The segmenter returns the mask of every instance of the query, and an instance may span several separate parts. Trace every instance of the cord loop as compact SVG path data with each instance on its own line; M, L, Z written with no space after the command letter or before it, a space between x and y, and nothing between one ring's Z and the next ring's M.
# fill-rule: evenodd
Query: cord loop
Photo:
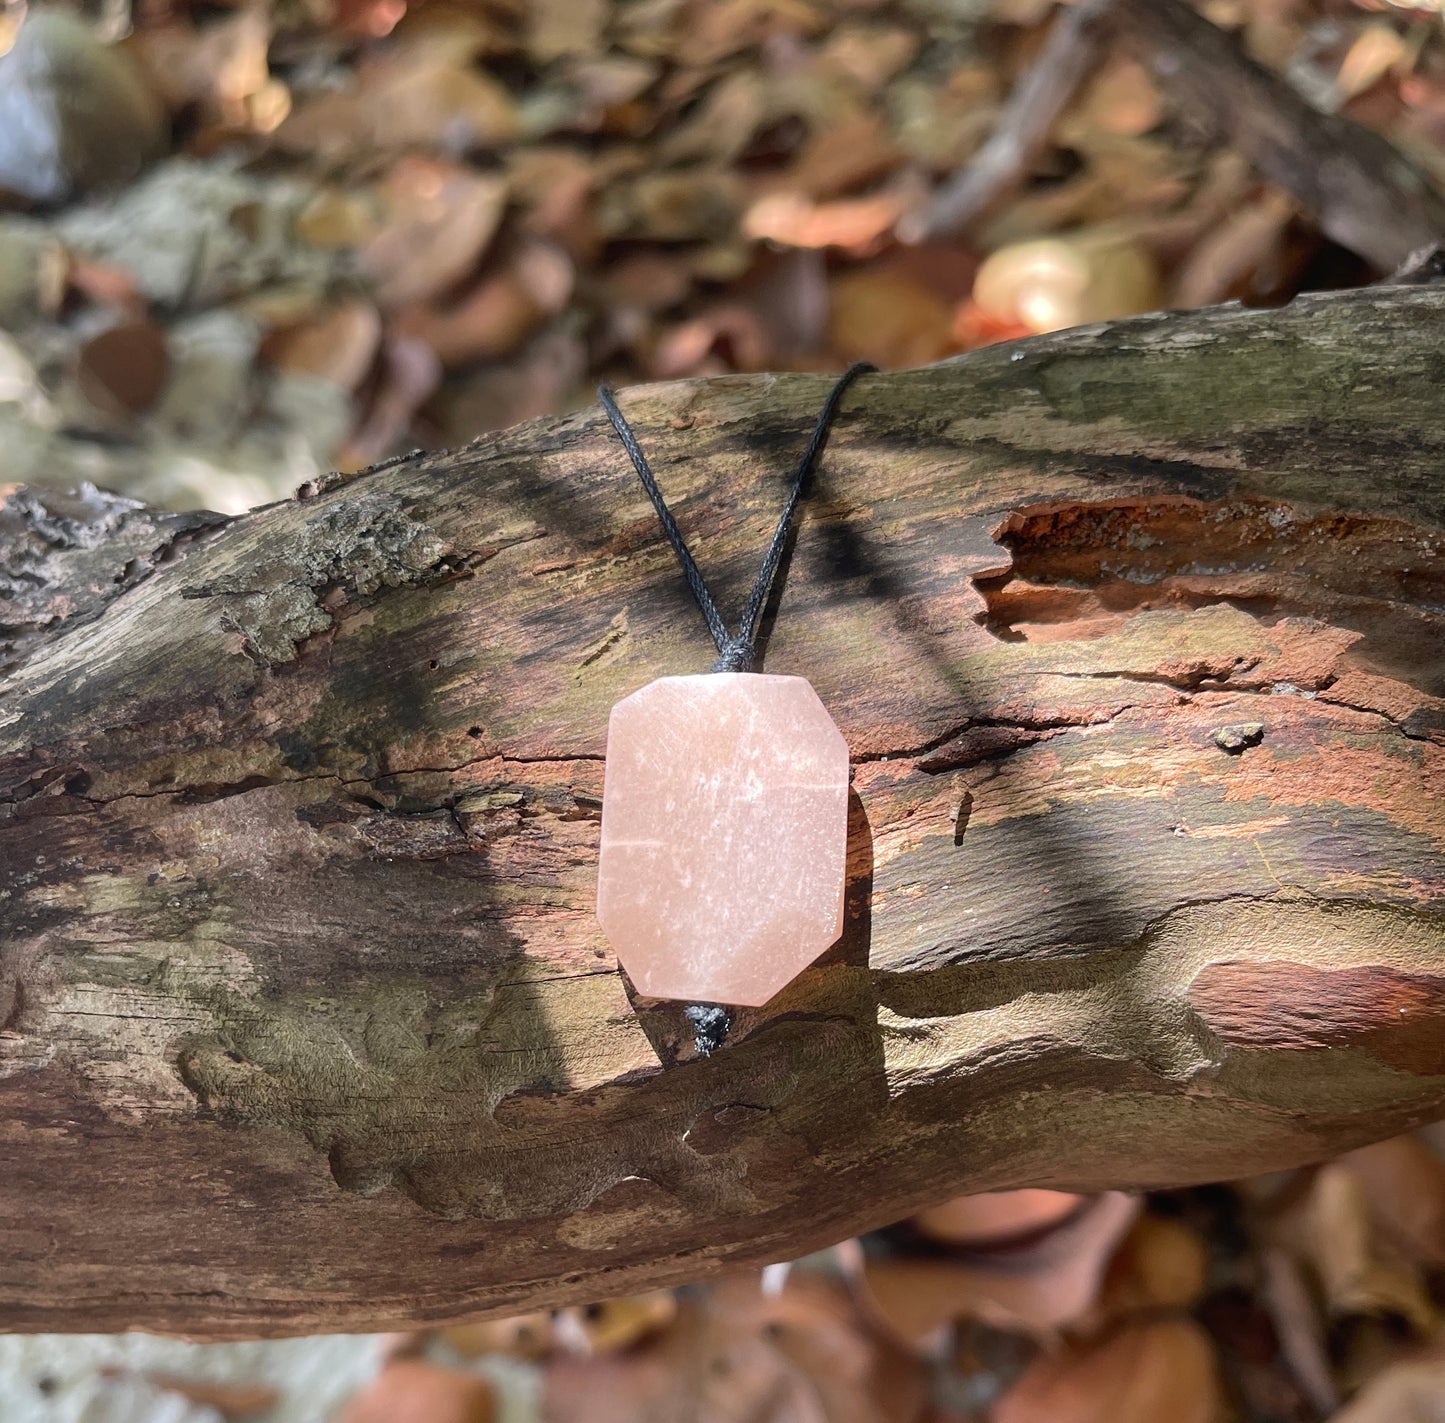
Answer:
M822 452L842 396L855 379L878 368L861 361L850 366L832 387L795 473L789 493L746 604L736 635L730 633L663 497L650 466L632 430L617 405L612 389L604 383L598 387L598 398L623 445L654 508L713 637L720 655L709 671L748 672L755 670L758 626L770 592L805 485Z

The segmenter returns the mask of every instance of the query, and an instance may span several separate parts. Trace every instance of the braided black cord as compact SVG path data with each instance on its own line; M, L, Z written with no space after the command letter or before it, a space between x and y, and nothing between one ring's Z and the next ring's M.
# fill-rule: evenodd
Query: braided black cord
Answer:
M737 640L745 644L750 655L755 643L757 625L768 597L799 502L807 481L823 450L838 406L844 393L858 376L876 371L876 367L865 361L850 366L833 386L820 413L808 445L796 470L788 499L779 519L739 625Z
M710 671L751 671L755 662L757 626L768 597L806 482L822 452L841 397L855 379L878 368L863 361L850 366L831 389L794 476L788 496L749 597L736 635L730 635L680 530L663 497L640 445L617 405L612 390L605 384L598 386L598 398L617 433L651 501L719 650L719 656Z
M597 388L598 397L631 460L640 480L656 511L665 533L682 567L688 583L701 609L720 653L728 642L728 632L702 576L662 495L650 466L632 430L617 405L611 388L604 383Z

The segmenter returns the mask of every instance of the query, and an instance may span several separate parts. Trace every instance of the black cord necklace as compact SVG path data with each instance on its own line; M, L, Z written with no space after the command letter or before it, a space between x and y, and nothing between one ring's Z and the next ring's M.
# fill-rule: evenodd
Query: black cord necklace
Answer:
M604 383L597 388L599 399L630 458L709 627L719 655L711 671L752 671L756 660L756 639L758 626L807 480L822 453L840 401L849 386L860 376L878 369L867 362L853 363L834 384L817 419L812 436L796 470L789 493L748 600L736 635L730 635L671 511L666 504L650 466L632 430L617 405L611 388Z
M609 722L599 872L597 918L634 985L648 996L686 1000L703 1050L726 1029L726 1014L708 1004L762 1005L837 939L842 924L850 760L844 739L806 678L756 673L758 627L801 499L848 386L875 367L859 363L836 381L815 424L735 634L729 632L634 434L606 385L598 397L634 465L717 645L718 657L707 675L660 678L614 705Z

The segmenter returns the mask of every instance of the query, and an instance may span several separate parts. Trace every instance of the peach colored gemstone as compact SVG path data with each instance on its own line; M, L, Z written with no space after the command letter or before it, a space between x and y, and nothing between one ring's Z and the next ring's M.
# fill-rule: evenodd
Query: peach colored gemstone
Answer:
M806 679L741 672L661 678L614 705L609 724L602 823L597 918L637 989L650 996L698 1002L756 1006L765 1003L836 939L842 927L850 765L845 741Z

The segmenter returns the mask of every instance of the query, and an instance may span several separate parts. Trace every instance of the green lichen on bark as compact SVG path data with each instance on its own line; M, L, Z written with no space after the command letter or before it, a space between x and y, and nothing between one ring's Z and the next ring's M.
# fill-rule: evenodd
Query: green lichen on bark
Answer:
M270 666L294 660L300 643L333 625L333 613L317 595L328 588L353 598L365 598L382 590L426 581L451 550L446 541L405 511L402 501L392 494L359 492L339 499L299 525L296 538L279 555L248 562L219 579L181 589L182 598L219 599L223 624L240 632L251 655Z

